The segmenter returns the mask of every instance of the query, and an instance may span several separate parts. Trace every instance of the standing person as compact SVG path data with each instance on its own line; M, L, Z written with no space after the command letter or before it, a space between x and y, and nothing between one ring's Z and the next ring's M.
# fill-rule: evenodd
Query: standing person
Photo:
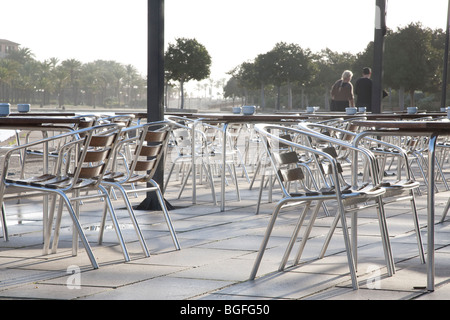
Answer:
M354 107L354 101L353 86L351 82L350 82L353 76L352 72L348 70L344 71L340 80L336 81L332 88L331 93L332 102L331 103L331 111L345 111L345 108L349 107Z
M362 77L357 80L355 84L355 94L357 95L356 106L359 107L366 107L368 112L372 112L372 83L371 76L372 72L370 68L367 67L363 69Z

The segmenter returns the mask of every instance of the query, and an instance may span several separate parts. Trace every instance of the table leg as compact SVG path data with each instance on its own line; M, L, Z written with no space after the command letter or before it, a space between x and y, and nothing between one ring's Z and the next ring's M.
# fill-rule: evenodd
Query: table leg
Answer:
M427 246L427 289L430 291L434 291L435 285L435 268L434 245L434 234L435 212L435 198L434 193L435 183L434 179L435 161L435 151L437 136L436 134L432 134L430 137L428 146L429 150L428 161L428 171L427 210L428 210L427 214L428 218L427 225L427 235L428 239Z
M225 212L225 185L226 165L226 149L227 140L226 142L227 135L226 135L228 124L224 123L222 131L223 136L222 143L223 144L222 149L222 163L221 184L221 212Z
M196 125L197 121L194 121L191 131L191 148L192 168L192 189L193 187L192 194L192 203L196 205L196 198L197 200L196 193L196 161L195 152L196 154L195 145L195 139Z

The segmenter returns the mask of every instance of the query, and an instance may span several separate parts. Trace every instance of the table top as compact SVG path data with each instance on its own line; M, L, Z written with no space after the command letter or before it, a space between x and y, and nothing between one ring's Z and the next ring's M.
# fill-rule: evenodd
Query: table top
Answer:
M259 114L249 115L237 114L215 113L195 113L196 118L209 120L213 121L234 122L262 122L266 121L299 120L303 120L308 119L308 116L293 114L288 115L286 114Z
M76 117L49 116L35 116L31 115L23 116L17 116L14 115L10 116L0 117L0 126L40 126L46 124L77 124L83 121L83 119Z
M344 112L317 112L313 113L297 112L278 112L271 114L261 113L257 113L253 115L248 115L228 113L197 113L183 112L181 109L180 112L166 112L165 115L169 115L183 117L199 119L200 118L212 121L229 122L248 122L294 120L318 120L316 119L324 120L336 118L341 118L346 120L355 118L378 119L415 119L425 117L430 117L434 118L446 116L448 114L439 112L423 113L409 114L405 112L395 112L375 114L371 113L357 113L353 115L349 115ZM147 118L147 112L143 111L144 112L115 112L116 115L133 114L136 118L145 119Z
M9 115L9 117L14 116L22 116L26 117L35 116L44 117L48 116L57 117L72 117L76 116L76 113L72 112L26 112L11 112Z
M379 129L396 129L400 131L434 132L450 134L450 119L443 119L438 121L411 121L401 120L397 121L379 120L355 120L351 123L361 126L368 127L373 127Z

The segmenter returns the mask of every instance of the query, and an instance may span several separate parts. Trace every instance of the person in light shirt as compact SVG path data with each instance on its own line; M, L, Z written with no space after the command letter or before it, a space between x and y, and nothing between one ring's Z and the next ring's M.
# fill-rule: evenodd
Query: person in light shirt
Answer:
M344 111L345 113L347 107L355 107L354 99L353 86L351 82L353 75L351 71L347 70L343 72L341 79L337 80L334 84L331 91L331 100L332 98L331 107L331 111Z

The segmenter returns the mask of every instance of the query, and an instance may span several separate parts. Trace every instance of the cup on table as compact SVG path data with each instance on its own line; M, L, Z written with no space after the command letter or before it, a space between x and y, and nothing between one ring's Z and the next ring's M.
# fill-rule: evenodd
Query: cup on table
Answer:
M362 113L366 113L367 108L365 107L358 107L358 112Z
M254 106L243 106L242 109L242 113L245 115L253 115L255 113L256 107Z
M407 109L407 113L410 114L414 114L418 112L418 108L416 107L408 107Z
M346 108L346 114L349 115L353 115L357 113L357 108L355 107L350 107Z
M0 103L0 116L8 116L10 113L10 104L8 103Z
M240 114L241 112L241 107L233 107L232 110L233 114Z
M18 112L25 113L30 111L30 104L18 104L17 106Z
M316 109L314 109L316 108L312 106L308 106L306 109L307 113L314 113Z

